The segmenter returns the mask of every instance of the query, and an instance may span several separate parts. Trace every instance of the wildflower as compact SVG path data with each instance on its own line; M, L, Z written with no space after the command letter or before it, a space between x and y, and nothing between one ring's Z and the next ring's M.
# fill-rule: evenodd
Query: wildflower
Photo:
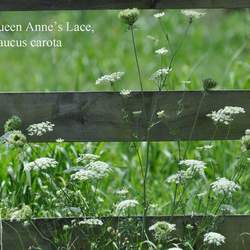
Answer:
M235 209L233 206L225 204L223 204L223 206L222 204L220 208L221 212L223 212L225 214L234 214L236 210Z
M70 229L70 226L68 225L63 225L63 230L66 231Z
M201 147L196 147L197 150L204 151L202 150L207 151L208 151L212 149L214 146L212 145L205 145Z
M160 80L168 75L172 70L171 68L163 68L158 70L151 76L150 80L155 81Z
M64 139L60 138L56 139L56 142L59 143L63 143L64 141Z
M80 164L78 163L85 165L95 161L99 159L100 157L100 156L93 154L81 154L77 159L77 163Z
M250 130L248 129L245 131L245 135L241 138L241 147L242 151L246 151L250 149Z
M206 79L205 79L201 82L203 82L203 89L206 91L208 91L216 87L217 86L217 82L214 80L210 78Z
M183 250L183 249L177 246L170 248L166 249L168 250Z
M120 95L122 95L124 97L129 97L131 93L131 90L126 90L124 89L120 91Z
M155 238L160 241L164 240L168 237L170 233L176 230L176 226L175 224L171 224L165 221L159 221L149 227L149 231L153 231L154 233Z
M128 9L124 10L119 13L119 18L126 24L130 26L134 25L134 24L138 19L140 13L138 9L134 8L132 9Z
M198 10L188 9L190 10L181 10L181 13L188 17L193 18L194 18L198 19L206 14L206 12Z
M217 111L212 111L212 113L208 114L207 113L207 117L209 117L213 120L215 124L221 123L225 125L229 125L233 120L235 115L240 114L244 114L245 112L244 108L235 106L225 106L224 108L220 109Z
M24 169L27 171L35 170L36 171L41 170L45 170L49 168L53 168L57 167L58 163L55 159L51 158L43 157L41 158L35 160L35 161L27 163L24 165Z
M159 13L154 14L154 17L157 19L159 19L163 17L164 15L165 17L165 13L163 12Z
M6 143L12 147L22 147L27 143L27 139L25 135L20 131L18 130L13 131L9 132L6 138Z
M4 127L4 132L6 133L12 131L18 130L20 129L22 124L22 120L17 116L13 116L5 122Z
M240 186L234 182L227 179L223 177L224 178L217 178L217 180L215 182L211 183L211 187L212 189L217 195L220 194L231 196L233 193L240 189Z
M31 210L30 206L26 205L23 204L21 208L22 209L17 209L13 212L12 213L10 219L12 221L16 220L17 221L28 219L32 216L32 208Z
M163 47L163 48L156 50L155 53L159 55L165 55L169 52L168 51L167 49Z
M79 224L77 225L89 225L102 226L103 224L104 223L100 220L98 219L86 219L77 223Z
M116 211L118 214L124 212L128 209L130 208L134 208L139 205L138 201L136 200L126 200L122 201L116 205Z
M187 176L186 171L181 170L179 171L175 174L172 175L167 178L167 182L170 183L181 184L185 182L187 178Z
M210 246L210 244L218 246L220 246L225 243L225 237L222 235L218 233L213 232L209 232L204 235L204 243L209 244Z
M186 175L190 178L198 174L199 175L204 176L205 164L203 161L195 160L183 160L179 162L179 165L186 165L184 166L188 167L186 171Z
M123 196L127 194L128 194L128 190L124 188L122 189L120 189L116 191L116 194L119 195Z
M52 132L54 128L55 125L52 123L48 121L44 122L43 122L31 125L27 128L28 134L31 136L41 136L47 133L48 132Z
M85 181L89 180L89 181L102 179L103 178L107 176L111 171L111 170L110 166L106 163L99 161L95 161L97 162L91 162L83 169L81 169L75 173L71 175L71 179L76 180Z
M157 115L158 119L162 119L166 117L165 111L163 110L158 112L157 111Z
M108 83L113 84L117 81L121 79L124 75L126 73L122 72L114 72L114 73L107 75L105 75L96 80L96 84L98 85L100 84L104 84Z

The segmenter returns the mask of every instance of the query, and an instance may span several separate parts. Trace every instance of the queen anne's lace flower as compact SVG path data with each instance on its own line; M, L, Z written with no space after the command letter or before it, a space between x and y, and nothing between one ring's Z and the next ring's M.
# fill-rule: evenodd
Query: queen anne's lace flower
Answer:
M191 18L195 18L197 19L205 15L206 13L204 11L189 9L187 10L181 10L181 13L185 15L186 16L190 17Z
M128 190L124 188L122 189L116 190L115 194L116 193L118 195L119 195L123 196L128 194Z
M161 55L165 55L169 52L168 51L167 49L163 47L164 48L161 48L155 51L156 54Z
M88 180L90 181L97 180L101 179L105 177L112 171L110 166L106 163L101 161L94 161L96 162L91 162L88 164L82 169L71 175L71 178L74 180L86 181Z
M120 12L119 14L119 18L126 24L130 26L131 26L136 22L138 18L140 13L138 9L134 8L132 9L126 9Z
M213 120L215 124L217 124L221 123L225 125L229 125L234 119L234 116L238 114L244 114L245 112L244 108L235 106L225 106L224 108L220 109L217 111L212 111L212 113L208 114L207 113L207 117L209 117Z
M160 80L168 75L172 70L171 68L163 68L158 70L151 76L150 80L155 81L156 81Z
M184 165L184 166L188 167L186 171L186 176L190 178L198 174L199 175L204 176L205 164L203 161L195 160L183 160L179 162L180 165Z
M175 224L171 224L165 221L159 221L149 227L149 231L153 231L154 235L154 236L157 240L162 241L166 239L170 233L171 233L176 230L176 226Z
M128 90L124 89L120 91L120 95L124 96L125 97L129 97L131 93L131 90Z
M27 129L29 135L32 136L41 136L47 133L48 132L52 132L55 125L48 121L44 122L43 122L36 124L30 125Z
M6 137L4 141L11 147L22 147L27 143L27 139L25 135L20 131L16 130L9 132L6 134L5 133Z
M123 201L122 201L116 205L116 213L120 214L120 213L124 212L128 209L130 208L134 208L139 205L139 204L137 200L125 200Z
M96 83L97 85L102 84L108 83L112 84L117 81L121 79L121 77L126 73L122 72L117 72L107 75L105 75L100 78L96 80Z
M24 165L24 169L27 171L35 170L35 171L48 169L49 168L55 168L58 164L58 163L55 159L51 158L44 157L40 158L35 160L35 161L27 163Z
M122 72L117 72L107 75L105 75L101 77L98 79L97 79L96 83L97 85L105 83L113 83L121 79L121 77L125 74Z
M157 19L159 19L163 17L164 15L165 17L165 13L163 12L158 13L154 14L154 17Z
M179 171L175 174L172 175L167 178L167 182L170 183L180 184L185 182L187 178L187 176L186 171L181 170Z
M220 246L225 243L225 237L222 235L218 233L213 232L209 232L204 235L204 243L213 245Z
M240 186L234 182L227 179L223 177L224 178L217 178L217 180L215 182L211 183L211 187L215 194L221 194L230 196L235 192L240 189Z
M183 249L177 246L175 247L169 248L166 250L183 250Z
M81 164L85 165L95 161L99 159L100 157L100 156L93 154L81 154L77 159L77 163L80 164Z
M103 224L103 222L99 219L87 219L83 220L79 222L78 221L78 225L89 225L102 226Z

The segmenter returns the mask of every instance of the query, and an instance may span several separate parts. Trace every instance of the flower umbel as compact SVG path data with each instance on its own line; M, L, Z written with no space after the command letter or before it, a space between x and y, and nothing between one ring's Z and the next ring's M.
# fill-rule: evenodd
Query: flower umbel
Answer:
M225 125L229 125L234 119L235 115L240 114L244 114L245 112L244 108L235 106L225 106L224 108L220 109L217 111L212 111L212 113L208 114L207 113L207 117L209 117L213 120L216 125L220 123Z
M45 170L49 168L53 168L57 167L58 163L55 159L51 158L43 157L41 158L35 160L35 161L27 163L24 165L24 169L27 171L35 170L36 171L41 170Z
M155 81L161 80L169 74L172 70L171 68L163 68L158 70L151 76L150 80Z
M211 183L211 187L215 194L220 194L225 195L232 196L233 193L240 189L240 186L234 182L227 179L223 177L224 178L217 178L217 180L215 182Z
M218 233L213 232L209 232L204 235L204 243L206 244L220 246L225 243L225 237L222 235Z
M102 84L107 84L105 83L113 84L117 81L121 79L125 73L123 72L114 72L114 73L107 75L105 75L96 80L96 83L97 85Z
M183 165L187 167L188 167L186 171L186 176L189 178L194 177L192 176L199 175L204 176L205 164L203 161L195 160L183 160L179 162L179 165Z
M44 122L43 122L31 125L27 128L28 134L31 136L41 136L49 132L52 132L54 128L55 125L52 123L48 121Z
M124 200L122 201L116 205L116 213L119 214L123 212L124 212L130 208L134 208L139 205L138 201L136 200Z
M22 147L27 143L27 139L25 135L20 131L18 130L14 131L9 132L6 138L6 142L9 146L14 147Z
M119 17L122 21L123 22L128 25L130 26L134 25L134 24L138 19L140 13L138 9L134 8L132 9L126 9L122 11L119 13Z
M160 241L164 240L168 237L170 233L176 230L176 226L175 224L171 224L165 221L161 221L157 222L149 227L149 231L153 231L154 233L155 238Z
M4 127L4 132L6 133L11 131L18 130L20 129L22 124L22 120L17 116L13 116L5 122Z
M203 16L206 15L206 12L199 10L189 9L187 10L181 10L181 13L188 17L198 19Z

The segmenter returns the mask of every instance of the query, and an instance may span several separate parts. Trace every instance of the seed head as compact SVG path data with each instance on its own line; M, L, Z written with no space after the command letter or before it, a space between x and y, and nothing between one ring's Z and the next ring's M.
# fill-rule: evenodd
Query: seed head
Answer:
M134 25L134 24L138 19L140 13L138 9L134 8L132 9L128 9L124 10L119 13L119 17L121 20L121 21L130 26Z

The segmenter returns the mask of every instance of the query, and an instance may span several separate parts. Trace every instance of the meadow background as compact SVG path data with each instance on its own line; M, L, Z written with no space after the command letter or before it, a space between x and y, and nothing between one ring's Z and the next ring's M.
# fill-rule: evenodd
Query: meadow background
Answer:
M124 89L139 90L139 84L130 39L130 35L118 19L118 11L68 12L52 12L0 13L0 19L2 23L47 23L54 21L61 23L68 21L78 23L91 23L95 29L95 34L85 33L0 33L0 39L63 39L64 48L0 48L0 91L110 91L108 87L95 85L96 79L104 74L119 71L126 72L125 77L116 84L117 91ZM217 89L248 89L250 81L250 47L249 34L250 14L248 10L240 11L232 11L210 10L206 16L194 22L182 48L178 54L170 77L169 90L184 90L183 81L190 80L189 90L202 90L202 79L211 77L219 83ZM102 160L110 163L115 168L111 176L102 182L103 191L99 195L104 215L109 209L110 205L117 202L117 197L115 193L118 189L125 188L129 190L129 198L140 197L142 191L138 160L133 148L129 143L77 143L71 144L65 143L61 145L44 145L35 151L30 152L31 158L35 159L42 156L53 157L61 163L53 175L54 182L63 184L62 178L68 178L64 170L76 164L75 160L78 155L85 152L99 154ZM33 209L34 216L59 216L64 214L62 209L54 210L47 207L45 199L53 199L51 190L46 189L48 183L40 176L35 177L42 180L33 186L28 196L25 190L29 189L30 185L24 177L18 177L18 163L15 163L16 151L5 150L5 146L1 146L0 157L0 180L2 197L11 207L16 207L23 203L27 202L32 194L39 194ZM151 207L150 214L166 214L170 212L164 209L173 197L172 187L164 181L179 168L176 163L178 155L176 142L153 143L151 154L151 163L149 199L155 206ZM154 11L142 11L140 18L137 23L136 38L146 91L158 89L148 78L158 69L159 59L155 54L155 50L166 45L157 20L153 17ZM196 150L196 146L204 146L207 142L193 142L188 157L204 160L209 166L207 178L213 180L218 176L224 176L230 178L240 155L240 141L213 142L214 147L211 152L203 152ZM172 44L177 44L181 37L189 20L178 11L168 11L164 19L165 26L169 33ZM246 174L241 180L242 184L242 191L235 196L237 206L236 213L249 213L250 185L250 174ZM202 185L203 180L197 180L190 189L189 196L196 195L193 191L195 186ZM191 213L194 205L191 201L187 206L187 211ZM2 190L8 190L8 194Z

